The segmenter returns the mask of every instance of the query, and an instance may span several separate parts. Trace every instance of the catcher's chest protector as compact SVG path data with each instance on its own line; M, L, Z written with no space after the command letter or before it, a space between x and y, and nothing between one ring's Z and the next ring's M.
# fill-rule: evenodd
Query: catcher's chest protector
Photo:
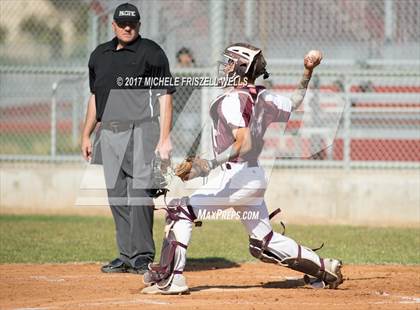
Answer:
M213 132L214 152L220 154L231 146L236 141L232 133L232 128L237 127L249 127L251 131L252 145L253 149L241 158L239 156L231 161L257 161L264 145L264 135L267 129L272 122L279 121L278 116L280 112L279 108L273 101L274 96L267 96L264 94L269 94L262 85L254 87L247 87L233 90L216 99L211 106L210 111L210 115L212 120Z

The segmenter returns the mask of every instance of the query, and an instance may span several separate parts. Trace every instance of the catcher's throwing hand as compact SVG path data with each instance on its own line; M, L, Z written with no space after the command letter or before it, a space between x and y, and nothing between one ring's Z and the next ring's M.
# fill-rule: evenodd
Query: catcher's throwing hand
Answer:
M316 50L311 50L305 55L304 60L304 65L306 69L312 70L317 66L319 65L323 57L322 53L320 51Z
M181 163L176 166L175 171L175 175L179 177L183 181L187 181L199 177L204 177L208 176L211 170L211 165L208 160L193 156L189 156Z

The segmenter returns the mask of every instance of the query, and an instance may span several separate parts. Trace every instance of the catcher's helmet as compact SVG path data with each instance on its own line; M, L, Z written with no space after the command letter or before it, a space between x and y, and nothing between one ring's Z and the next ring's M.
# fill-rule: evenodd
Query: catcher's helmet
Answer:
M242 78L246 77L251 80L256 80L259 76L263 75L264 79L268 78L269 74L266 70L266 62L262 53L261 49L258 48L246 43L236 43L229 46L224 50L223 55L223 60L219 66L219 72L223 70L223 75L230 77L237 75Z

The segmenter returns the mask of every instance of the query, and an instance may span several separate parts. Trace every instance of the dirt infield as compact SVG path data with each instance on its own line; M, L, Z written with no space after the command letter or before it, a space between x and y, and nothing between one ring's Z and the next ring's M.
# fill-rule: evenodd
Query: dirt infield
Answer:
M303 286L298 273L287 269L268 264L254 263L239 265L233 263L215 267L204 265L196 265L185 272L191 291L191 295L175 296L149 296L138 293L142 287L141 276L132 274L104 274L99 271L100 264L86 264L0 265L0 309L113 309L117 308L130 309L162 309L278 309L416 309L420 309L420 266L399 266L395 265L381 266L366 265L362 266L349 265L342 268L347 281L337 290L316 290Z

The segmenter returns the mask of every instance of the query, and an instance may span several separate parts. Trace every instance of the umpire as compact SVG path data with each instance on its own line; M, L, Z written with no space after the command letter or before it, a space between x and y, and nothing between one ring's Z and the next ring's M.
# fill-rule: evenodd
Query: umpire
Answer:
M172 95L175 91L174 87L160 85L158 89L144 83L147 78L171 78L167 57L161 47L153 41L143 38L139 35L140 15L136 6L126 3L118 6L115 11L112 26L115 36L112 40L98 46L92 53L89 60L90 97L82 137L81 150L84 158L92 163L103 163L108 198L116 228L116 239L120 256L100 268L105 273L120 272L144 273L147 269L147 265L154 260L155 250L153 238L153 201L147 193L151 182L152 162L156 152L160 154L163 163L169 164L171 148L170 131L172 119ZM99 129L95 137L94 149L89 138L99 122Z

